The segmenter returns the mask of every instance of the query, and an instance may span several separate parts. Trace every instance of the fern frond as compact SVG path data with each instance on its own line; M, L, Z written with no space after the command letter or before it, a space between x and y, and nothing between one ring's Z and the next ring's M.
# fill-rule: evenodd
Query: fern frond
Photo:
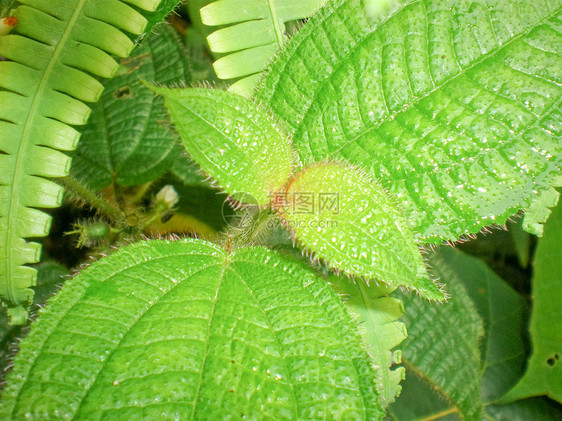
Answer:
M63 193L62 188L44 177L65 177L69 172L70 158L60 151L72 151L76 146L80 133L70 126L86 124L91 110L83 103L97 101L104 87L92 76L111 77L119 66L109 54L126 57L135 45L125 33L142 34L148 22L135 8L154 12L160 0L79 0L75 1L53 0L22 0L14 15L18 20L18 27L9 35L0 37L0 54L9 60L0 63L0 296L13 324L24 324L33 295L31 288L35 283L36 271L26 264L38 262L40 255L40 244L25 239L47 236L49 230L51 217L37 208L53 208L60 205Z
M282 46L287 38L285 31L285 23L291 21L305 18L310 16L324 4L326 0L285 0L276 2L271 0L218 0L200 9L203 24L210 26L228 25L210 34L207 38L210 49L217 53L231 53L215 61L214 68L217 75L220 79L231 79L242 78L230 87L231 91L250 96L258 81L259 74L267 67L276 51Z

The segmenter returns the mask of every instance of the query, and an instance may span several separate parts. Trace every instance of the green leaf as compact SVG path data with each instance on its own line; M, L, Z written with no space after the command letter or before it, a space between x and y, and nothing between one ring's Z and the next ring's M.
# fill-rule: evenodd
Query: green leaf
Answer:
M155 92L165 97L166 106L188 152L193 160L199 164L203 170L216 180L221 187L229 194L245 193L253 196L259 205L269 204L271 193L279 191L291 175L293 163L293 154L288 139L277 123L262 108L239 96L225 91L205 89L174 89L151 87Z
M391 352L393 348L400 344L407 336L405 325L397 320L404 314L404 309L401 301L387 295L394 290L388 287L381 287L374 284L368 285L361 282L351 282L348 278L332 276L328 279L332 286L339 294L343 295L346 306L357 322L366 347L376 367L378 367L377 374L377 389L380 395L382 406L387 407L400 394L401 388L399 384L405 377L404 367L389 369L393 365L401 362L401 351Z
M38 308L42 308L50 297L54 294L63 282L63 277L69 275L69 270L65 267L53 261L44 261L37 265L37 284L35 288L34 302L31 308L32 319ZM7 367L10 365L9 361L13 356L14 349L12 345L26 333L26 326L14 326L9 324L8 315L2 312L0 315L0 367ZM0 374L0 383L4 384L7 372L4 370Z
M168 83L190 81L189 63L185 60L187 53L174 29L162 24L157 33L153 35L137 49L132 57L121 61L120 75L104 83L105 90L99 102L92 106L93 113L84 131L73 161L72 173L78 179L92 188L99 190L115 182L122 185L138 185L155 179L164 173L172 164L181 151L177 137L171 128L166 126L167 116L163 99L154 95L152 91L140 83L140 78Z
M454 240L494 223L502 224L519 209L528 207L539 194L549 188L560 172L560 101L562 94L561 39L559 24L560 2L518 2L499 0L489 4L464 0L435 1L423 0L398 1L387 13L372 20L366 17L361 0L340 0L329 4L316 15L294 36L274 62L258 89L257 97L288 123L296 149L305 165L328 158L342 158L365 169L386 188L398 196L413 231L427 242L439 243L443 240Z
M542 237L544 228L543 225L547 220L551 213L551 208L557 205L560 195L558 191L551 187L550 189L542 191L540 195L536 197L526 211L523 221L523 229L530 233ZM552 184L559 186L562 184L560 178Z
M562 418L562 411L553 402L546 399L533 398L502 405L497 404L486 406L486 419L492 421L518 421L541 420L558 420Z
M495 403L517 380L523 373L526 347L523 342L526 318L526 309L521 297L479 260L453 249L442 247L430 261L444 275L441 279L451 288L458 284L463 287L484 323L485 333L480 345L482 369L473 372L481 386L485 420L546 420L555 419L561 412L547 400L527 400L505 405ZM406 379L402 384L403 391L398 399L388 410L393 419L406 421L426 419L458 420L459 407L450 399L447 389L437 388L428 376L416 367L406 371ZM415 331L409 326L409 341L414 344L429 336L438 340L444 334L440 331L444 322L459 316L447 304L442 306L437 315L431 315L433 321L421 330ZM461 343L450 348L462 347L469 350L474 348ZM460 374L456 378L463 381L467 381L467 376ZM408 345L404 344L404 349L406 361L408 357ZM450 364L460 364L456 367L461 370L461 364L449 359ZM450 341L449 335L442 340ZM452 292L452 301L457 297ZM462 332L463 326L456 326ZM472 363L474 368L478 363Z
M147 25L145 31L136 41L138 43L142 42L142 40L153 32L159 33L161 29L160 24L162 24L167 16L174 11L177 5L181 3L181 0L159 0L158 2L154 2L159 6L151 12L143 14L147 20Z
M430 260L436 274L447 286L451 299L444 303L436 305L417 299L414 295L394 294L403 300L406 311L404 318L407 328L409 338L402 344L403 360L407 368L413 370L455 408L459 411L463 418L469 420L482 420L482 407L480 377L480 357L479 340L483 333L483 324L455 269L454 264L438 254Z
M406 370L406 380L402 382L402 392L396 403L391 406L387 413L392 420L399 421L428 421L432 420L445 421L456 421L461 420L457 408L450 406L429 383L420 378L414 371ZM558 420L562 416L562 412L555 402L545 398L532 398L508 404L485 403L484 408L484 415L483 420L490 421L535 421Z
M562 295L562 266L560 262L562 258L560 243L562 236L562 204L553 209L552 215L546 224L544 236L539 241L534 259L533 292L533 307L530 327L533 350L524 378L501 400L506 402L512 400L544 394L562 403L562 308L560 302Z
M326 2L326 0L284 0L280 1L262 0L219 0L211 3L201 8L200 14L203 24L211 26L226 26L210 34L207 38L211 51L218 53L231 53L218 59L214 64L215 72L220 79L227 79L244 78L231 86L230 90L245 95L250 95L257 83L260 74L270 62L275 52L282 47L287 38L285 31L285 23L289 21L303 19L310 16Z
M22 344L3 396L2 417L8 419L221 419L229 417L255 419L382 419L384 412L377 402L374 371L343 303L324 280L298 263L263 248L238 249L230 255L218 246L199 240L186 239L178 242L156 241L135 243L94 264L69 281L45 309Z
M524 369L526 347L523 334L526 328L527 310L525 302L519 294L515 291L480 260L453 249L441 247L439 251L437 258L447 263L447 268L463 286L474 304L479 315L482 319L485 329L484 335L480 342L482 366L482 399L486 401L496 401L516 383Z
M40 245L26 239L45 237L49 232L51 217L37 208L58 208L62 199L62 188L45 178L67 176L70 168L70 158L62 152L75 149L80 134L71 126L86 124L90 110L83 102L97 102L104 88L95 77L112 77L118 65L109 54L126 57L135 45L124 32L139 34L146 28L147 20L137 10L151 11L157 8L158 0L143 0L111 1L111 9L106 3L93 0L70 2L63 0L20 0L21 5L14 11L19 23L11 34L0 37L0 55L8 60L0 62L0 296L13 324L25 323L34 292L29 288L35 284L36 271L26 264L38 262L40 255Z
M518 223L508 223L507 226L512 239L513 249L515 250L519 263L522 268L527 268L529 264L531 253L531 243L532 235L527 232L523 229L522 225L519 221Z
M332 163L323 163L306 169L294 177L287 189L285 201L279 209L286 224L301 244L319 257L324 258L332 267L350 274L369 279L377 279L394 286L403 285L416 290L422 296L429 299L440 300L445 298L443 292L429 279L421 255L404 218L393 199L384 189L366 177L354 167Z

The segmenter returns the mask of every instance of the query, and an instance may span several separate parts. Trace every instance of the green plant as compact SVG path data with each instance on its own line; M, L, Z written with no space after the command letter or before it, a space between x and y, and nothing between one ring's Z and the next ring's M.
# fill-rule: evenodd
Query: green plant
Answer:
M420 419L553 419L560 415L561 384L560 269L551 263L560 235L561 208L556 206L560 181L560 62L559 3L532 3L407 0L402 2L331 0L308 20L287 42L283 24L309 15L324 2L200 2L202 23L239 25L221 29L209 37L210 48L256 56L249 66L237 53L219 59L233 66L228 78L255 74L232 90L185 87L212 65L188 31L187 49L173 27L162 26L131 53L134 42L115 27L137 34L160 21L176 2L134 4L156 12L142 14L117 0L106 6L87 0L71 4L27 0L13 12L19 20L15 35L0 36L0 88L0 179L1 297L13 322L23 323L31 302L32 264L38 260L38 246L24 239L47 234L49 217L34 208L59 206L66 186L69 209L81 213L79 221L60 220L87 250L76 261L93 254L98 260L64 283L23 339L3 393L0 413L4 419L243 419ZM522 229L542 237L533 258L532 356L525 374L528 266L534 239ZM510 223L510 232L466 243L461 251L437 244L468 239L492 224L497 227L525 208L522 224ZM515 260L502 268L497 257L487 263L522 282L508 284L482 261L502 250ZM80 133L69 125L85 124L88 112L82 101L97 101L71 161L57 150L74 150ZM42 285L55 285L66 268L38 267ZM67 27L49 41L37 29L54 22ZM51 56L21 54L25 45L39 51L46 43L60 54ZM108 22L82 38L88 15ZM47 260L57 257L53 232L46 241ZM103 58L108 74L96 73L92 52ZM81 118L63 116L62 94ZM8 326L2 333L6 345L22 330ZM71 64L63 60L83 44L91 55L78 52ZM257 36L265 28L273 28L277 41ZM110 37L119 37L128 48L118 52ZM115 63L106 52L129 56ZM193 26L202 29L191 4ZM211 192L212 185L223 190L222 198ZM188 231L202 238L177 238ZM102 83L88 74L113 78Z
M19 22L13 34L2 36L0 54L10 60L0 63L2 75L0 80L2 109L0 116L1 153L0 168L4 177L0 180L2 190L0 216L2 223L0 234L0 278L2 282L0 294L11 318L17 323L23 323L33 296L31 287L35 282L35 271L26 264L38 262L40 255L40 245L24 239L47 236L51 217L35 208L51 208L61 205L63 189L46 177L63 177L69 174L70 159L59 151L72 151L79 140L79 132L70 126L85 124L91 111L84 103L97 101L104 87L94 76L111 77L116 71L118 65L108 54L126 57L131 51L135 44L122 30L138 36L147 28L149 21L133 8L121 2L115 2L110 9L88 0L74 5L59 1L23 1L13 14ZM154 11L159 1L139 0L128 2L144 11Z
M310 16L325 3L325 0L296 0L276 3L262 0L245 2L242 9L238 0L228 1L222 0L210 3L202 8L200 13L203 24L211 26L227 26L210 33L207 38L210 50L215 53L231 53L216 60L213 68L220 79L239 79L228 88L232 91L244 95L250 95L258 81L261 73L265 70L275 52L284 45L287 39L285 24L292 21L296 21Z

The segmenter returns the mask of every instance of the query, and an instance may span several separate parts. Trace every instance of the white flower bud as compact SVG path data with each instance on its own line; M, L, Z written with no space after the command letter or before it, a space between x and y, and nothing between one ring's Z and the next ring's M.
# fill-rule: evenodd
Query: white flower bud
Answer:
M179 201L179 197L177 192L172 185L166 185L156 194L156 203L162 202L168 205L168 208L173 208Z

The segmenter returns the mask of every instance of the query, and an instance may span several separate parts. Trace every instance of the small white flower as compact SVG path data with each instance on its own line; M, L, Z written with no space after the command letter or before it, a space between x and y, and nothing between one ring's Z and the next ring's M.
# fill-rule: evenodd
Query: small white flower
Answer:
M163 202L167 204L169 208L173 208L179 201L179 197L177 192L172 185L166 185L156 194L156 202Z

